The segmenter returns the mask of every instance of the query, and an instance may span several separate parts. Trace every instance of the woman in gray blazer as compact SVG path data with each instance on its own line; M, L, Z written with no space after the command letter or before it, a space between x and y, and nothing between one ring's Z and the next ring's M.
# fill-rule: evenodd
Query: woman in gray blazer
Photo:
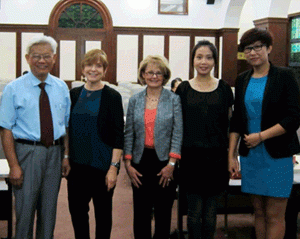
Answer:
M181 158L182 128L182 116L181 105L179 96L163 88L170 78L171 73L166 59L159 56L148 56L140 63L139 74L139 79L143 85L147 85L146 89L130 98L127 113L125 131L125 139L124 152L125 166L132 183L134 207L134 233L135 239L151 239L151 218L152 210L154 207L155 225L155 233L153 238L168 239L170 233L171 211L176 191L176 183L174 180L174 172L177 160Z

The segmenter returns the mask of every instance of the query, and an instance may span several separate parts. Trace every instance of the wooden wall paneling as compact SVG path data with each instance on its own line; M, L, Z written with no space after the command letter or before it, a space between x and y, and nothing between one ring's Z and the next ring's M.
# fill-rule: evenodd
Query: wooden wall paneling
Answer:
M219 36L224 36L224 45L227 49L230 44L232 45L231 40L227 41L226 37L232 38L230 30L224 31L224 29L183 29L175 28L177 29L153 28L131 27L112 27L105 30L101 29L94 29L83 34L78 34L78 32L73 30L65 34L70 40L76 35L81 37L86 40L97 40L103 42L103 50L105 50L108 56L109 62L109 66L106 79L110 82L114 83L116 82L117 72L116 68L117 64L117 38L118 34L138 35L139 37L138 43L139 51L138 61L140 62L143 57L143 36L148 35L157 35L164 36L164 56L169 60L169 54L170 36L190 36L190 51L195 44L194 40L196 36L206 36L215 37L217 46L219 42ZM17 59L20 59L21 55L20 46L21 48L21 32L41 32L48 36L55 32L53 25L28 25L0 24L0 31L17 32L19 31L17 38ZM59 76L59 56L52 74ZM18 75L21 75L21 63L17 62L16 70ZM191 66L191 59L190 61L190 66L189 75L191 79L195 75ZM56 29L56 34L57 33L66 32L65 29ZM76 73L78 78L81 74L81 68L78 60L77 67L80 67L80 73ZM225 54L223 58L228 62L227 54ZM55 39L59 40L56 35L52 35ZM82 53L78 53L78 57L82 57ZM234 66L230 72L234 72L235 68ZM237 30L233 29L233 36ZM225 48L222 53L226 53ZM112 23L110 18L108 22ZM226 68L226 62L225 64L223 68ZM216 75L218 69L216 66ZM84 52L82 48L80 52ZM79 42L83 44L82 40ZM50 19L48 23L51 23ZM91 39L90 36L94 36ZM53 18L52 23L54 23ZM226 73L226 71L221 73ZM230 75L235 75L234 73ZM59 46L58 51L59 53Z
M223 38L222 58L227 60L222 60L222 79L228 82L230 86L234 86L234 83L237 76L237 59L238 47L237 43L238 33L238 29L229 29L225 28L220 30L220 34Z
M288 33L289 35L288 28L288 18L266 18L262 19L256 20L254 22L255 27L257 27L267 29L272 33L273 37L273 48L271 54L270 52L269 60L274 64L280 66L288 66L288 41Z
M138 60L137 64L138 62L137 68L139 68L139 65L140 63L143 59L144 58L143 53L144 43L143 34L139 33L138 36ZM137 82L138 84L138 79Z
M113 27L113 30L116 35L120 34L137 35L163 35L164 37L164 55L169 61L169 56L170 48L169 50L170 40L170 36L189 36L191 40L190 45L190 46L191 51L194 45L194 40L195 36L205 36L216 37L219 32L219 30L215 29L192 29L168 28L170 29L162 28L153 28L131 27ZM190 65L189 76L191 79L194 75L194 74L190 61L189 67ZM214 71L217 72L218 74L218 71Z
M19 29L16 33L16 48L17 46L16 55L16 77L18 77L22 75L21 69L22 61L21 56L22 58L22 33Z
M48 26L46 25L33 25L15 24L0 24L0 32L15 32L16 34L16 48L17 46L16 53L16 77L18 77L22 75L22 32L33 32L42 33L46 35L48 32Z
M169 54L170 48L169 50L170 42L170 35L168 34L166 34L164 40L165 40L164 43L164 57L169 60Z
M76 64L76 79L74 80L80 81L82 78L82 73L81 62L84 58L85 48L85 42L83 37L81 35L79 39L77 37L76 42L76 60L75 58Z
M128 34L130 35L143 33L141 34L146 35L162 35L183 36L189 36L193 35L204 36L214 36L218 33L219 29L194 29L174 28L152 28L132 27L113 27L113 31L117 34Z
M110 53L110 58L108 58L109 62L108 72L107 73L106 80L115 84L117 84L117 35L112 31L110 35L109 33L110 40L108 40L108 49Z
M196 37L193 33L190 38L190 50L189 65L189 79L190 79L194 78L194 74L193 59L191 59L191 54L194 47L196 43L195 40Z
M112 28L108 28L106 32L101 34L102 36L97 37L102 43L102 50L104 50L106 52L109 63L109 66L107 70L106 76L106 80L111 83L115 84L117 83L116 74L116 50L117 42L115 34L113 32Z
M215 45L218 50L218 58L217 58L218 60L215 67L215 73L214 75L217 79L219 76L219 64L221 64L220 62L224 59L221 59L220 54L220 40L218 34L215 38Z
M60 43L57 39L58 46L57 47L57 55L55 64L51 72L52 75L59 77L60 73L60 54L59 56L60 50Z

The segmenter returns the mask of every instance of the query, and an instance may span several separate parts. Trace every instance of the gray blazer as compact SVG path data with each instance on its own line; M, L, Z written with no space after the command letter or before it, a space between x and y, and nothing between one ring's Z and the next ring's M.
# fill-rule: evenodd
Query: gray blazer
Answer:
M170 91L163 88L158 104L155 122L154 135L154 144L157 155L160 161L164 161L169 159L169 152L181 155L181 148L183 132L182 113L180 97ZM144 150L145 138L145 129L144 120L146 89L132 96L129 101L126 119L125 132L124 155L132 155L133 162L137 164L140 162Z

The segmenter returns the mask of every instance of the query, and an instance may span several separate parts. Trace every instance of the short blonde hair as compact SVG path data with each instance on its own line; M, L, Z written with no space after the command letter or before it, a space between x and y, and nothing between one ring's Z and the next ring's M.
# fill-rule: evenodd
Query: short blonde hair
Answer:
M108 62L106 53L102 50L98 49L92 49L85 54L81 64L82 70L83 70L86 65L97 63L99 60L102 64L105 71L108 66Z
M144 85L146 84L142 74L145 73L146 67L147 69L148 64L153 64L157 65L162 72L163 74L163 86L166 85L169 80L171 76L171 73L167 59L165 57L157 55L148 55L140 64L139 70L138 73L138 78L141 84Z

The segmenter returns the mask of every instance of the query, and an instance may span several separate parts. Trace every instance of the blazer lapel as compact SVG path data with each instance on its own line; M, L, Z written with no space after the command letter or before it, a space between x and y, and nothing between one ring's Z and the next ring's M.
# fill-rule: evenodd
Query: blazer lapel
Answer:
M107 90L108 85L107 87L106 84L102 90L101 100L100 103L100 107L98 115L98 123L100 127L98 128L102 129L102 125L103 126L106 119L107 119L109 103L111 102L108 102L109 98L109 97L106 96L108 88Z
M242 90L243 101L244 101L245 93L246 95L246 90L250 80L252 73L253 75L253 70L251 70L244 79L245 82L244 82Z
M168 99L168 97L167 90L163 88L159 100L157 108L155 123L155 127L154 132L155 135L160 133L160 131L159 126L163 124L160 124L160 121L163 117L161 115L164 111L163 107L165 106L165 101L169 100Z
M269 94L272 90L272 83L276 77L276 70L271 63L270 68L267 81L265 88L264 95L263 94L262 111L262 115L263 115L265 111L269 101L270 97L268 97Z
M250 79L253 73L253 70L250 70L244 79L244 81L242 89L242 99L241 99L243 103L242 104L241 106L243 107L243 111L245 111L246 113L245 99L246 90L248 86Z
M142 120L141 125L142 123L141 128L141 132L143 132L144 134L145 128L145 117L144 119L146 103L145 99L146 95L146 89L142 91L138 100L136 103L135 109L135 114L137 114L139 119L140 117Z

